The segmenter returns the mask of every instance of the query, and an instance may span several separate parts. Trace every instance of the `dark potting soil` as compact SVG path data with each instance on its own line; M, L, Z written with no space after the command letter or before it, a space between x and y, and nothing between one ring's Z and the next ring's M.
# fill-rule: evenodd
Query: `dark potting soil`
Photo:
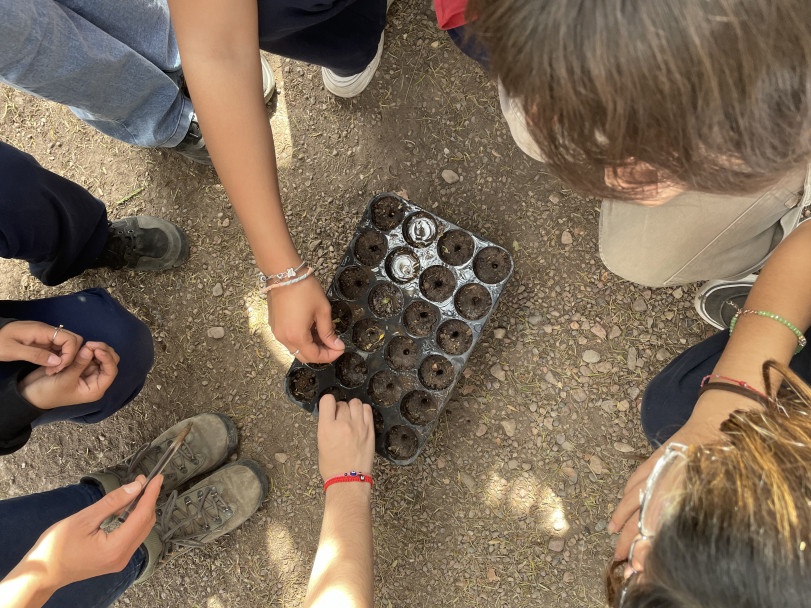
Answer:
M399 401L402 391L402 386L399 377L393 372L384 370L375 374L370 381L368 391L370 396L378 405L385 406L393 405Z
M352 332L352 340L355 346L364 351L369 352L373 352L379 349L383 344L385 336L385 330L381 323L376 319L367 317L357 322L354 326Z
M401 371L408 371L412 370L416 367L418 360L418 351L416 343L410 338L403 336L395 336L389 343L386 348L385 357L387 364L393 369Z
M367 367L363 358L356 353L346 352L337 359L335 363L335 370L336 376L343 385L350 388L354 388L359 386L365 382L367 373Z
M337 300L331 301L332 311L332 320L336 334L342 334L350 327L352 319L352 313L349 305L343 301Z
M340 291L347 299L356 300L364 294L370 282L370 276L366 271L357 266L349 266L342 271L338 279L338 283Z
M372 408L373 414L374 430L376 435L378 436L382 435L385 425L384 419L382 415L376 408Z
M434 306L426 302L419 301L415 301L406 308L403 315L403 322L408 332L412 335L419 337L424 337L429 335L432 331L439 318L439 312Z
M454 379L454 371L451 362L444 357L439 355L430 355L424 359L419 368L418 375L421 383L430 390L442 390L451 385Z
M370 230L361 234L356 241L354 249L355 255L360 262L368 266L376 266L384 257L388 248L386 237L378 231Z
M342 401L347 402L347 393L342 387L338 386L332 386L323 391L318 400L325 395L330 394L339 402Z
M465 323L459 320L452 319L443 323L439 328L437 334L437 342L443 351L451 355L460 355L466 352L471 346L473 339L473 333L471 328Z
M437 413L437 407L435 399L428 393L424 391L410 391L403 399L401 406L401 413L411 423L417 425L423 425L432 421L435 417Z
M487 288L479 284L471 283L463 286L457 293L454 300L456 309L461 316L469 320L478 320L485 316L490 309L492 304L492 300Z
M391 428L386 437L385 444L386 449L392 457L398 460L404 460L410 458L416 454L418 443L418 438L415 432L411 429L405 426L398 425Z
M503 281L509 274L512 266L510 258L506 251L497 247L486 247L479 252L474 259L473 264L474 273L483 283L494 284Z
M290 392L298 401L305 402L312 400L316 393L317 385L315 372L306 368L299 368L289 378L289 388Z
M441 302L449 298L453 293L456 286L456 282L453 273L447 268L440 266L431 266L422 273L419 283L422 294L429 300L436 302Z
M381 318L389 318L399 313L403 304L403 295L399 288L390 283L381 283L374 286L370 292L368 300L369 307L375 315Z
M444 234L439 240L437 246L439 257L446 263L450 265L457 266L463 265L472 257L474 249L474 242L472 237L467 233L461 230L453 230Z
M394 228L402 222L404 215L404 209L402 204L399 200L392 197L384 197L374 202L371 209L371 216L372 222L379 230L388 231Z

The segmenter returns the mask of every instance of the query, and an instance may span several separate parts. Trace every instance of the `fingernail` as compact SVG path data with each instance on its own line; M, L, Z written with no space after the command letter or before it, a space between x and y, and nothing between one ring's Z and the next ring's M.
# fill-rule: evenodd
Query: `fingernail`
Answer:
M122 487L127 494L137 494L141 489L141 485L139 481L135 481L130 483L123 486Z
M60 357L57 356L53 354L50 354L48 360L48 365L58 365L61 361Z
M334 341L334 345L338 348L342 348L346 346L345 345L344 343L340 338L336 337Z
M607 530L611 533L615 533L617 532L616 527L613 521L610 521L607 526Z

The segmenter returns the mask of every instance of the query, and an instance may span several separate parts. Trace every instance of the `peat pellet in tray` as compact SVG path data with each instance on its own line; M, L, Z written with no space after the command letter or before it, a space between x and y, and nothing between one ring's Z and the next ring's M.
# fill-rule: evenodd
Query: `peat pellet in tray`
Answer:
M398 465L413 463L436 425L500 295L512 272L513 264L508 251L393 194L385 193L373 197L364 213L327 291L336 332L346 344L346 352L330 365L292 363L284 386L289 399L307 411L317 413L318 400L327 393L339 400L357 398L372 405L377 453Z

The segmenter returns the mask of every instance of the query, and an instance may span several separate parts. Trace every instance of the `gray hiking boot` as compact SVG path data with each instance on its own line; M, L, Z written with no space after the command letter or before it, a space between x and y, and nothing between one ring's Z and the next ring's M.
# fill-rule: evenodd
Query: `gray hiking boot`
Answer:
M166 496L191 478L212 470L221 465L237 446L238 440L238 431L232 420L223 414L215 413L203 413L179 422L171 427L150 443L142 445L134 454L117 465L94 472L82 478L82 482L93 482L99 485L106 494L132 481L140 474L147 476L177 435L192 422L192 428L175 455L163 471L164 480L160 494Z
M189 245L187 236L183 230L169 221L151 216L139 215L108 222L108 236L103 250L91 267L95 268L106 267L116 270L121 269L144 271L159 271L174 268L184 263L189 256Z
M156 568L189 549L203 546L232 531L242 524L258 509L268 492L268 478L259 465L252 460L239 460L222 467L180 495L176 489L156 512L157 522L143 544L147 555L146 564L135 583L148 579Z

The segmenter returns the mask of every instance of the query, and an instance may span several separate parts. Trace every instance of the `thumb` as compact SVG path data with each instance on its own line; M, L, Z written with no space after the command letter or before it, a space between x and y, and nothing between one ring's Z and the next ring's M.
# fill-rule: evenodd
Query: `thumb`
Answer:
M13 353L17 360L30 362L37 365L46 367L59 365L61 361L60 357L45 348L25 345L20 344Z
M81 376L93 360L93 350L86 346L83 346L79 351L71 364L63 371L63 375L72 375L77 377Z
M320 309L316 314L316 327L320 340L324 345L333 350L337 350L341 351L345 349L344 343L336 334L334 325L332 321L331 306L326 306L324 310Z
M127 507L137 496L143 486L142 480L136 480L117 489L108 493L98 501L85 509L85 515L90 524L95 528L99 527L107 518L117 513Z

